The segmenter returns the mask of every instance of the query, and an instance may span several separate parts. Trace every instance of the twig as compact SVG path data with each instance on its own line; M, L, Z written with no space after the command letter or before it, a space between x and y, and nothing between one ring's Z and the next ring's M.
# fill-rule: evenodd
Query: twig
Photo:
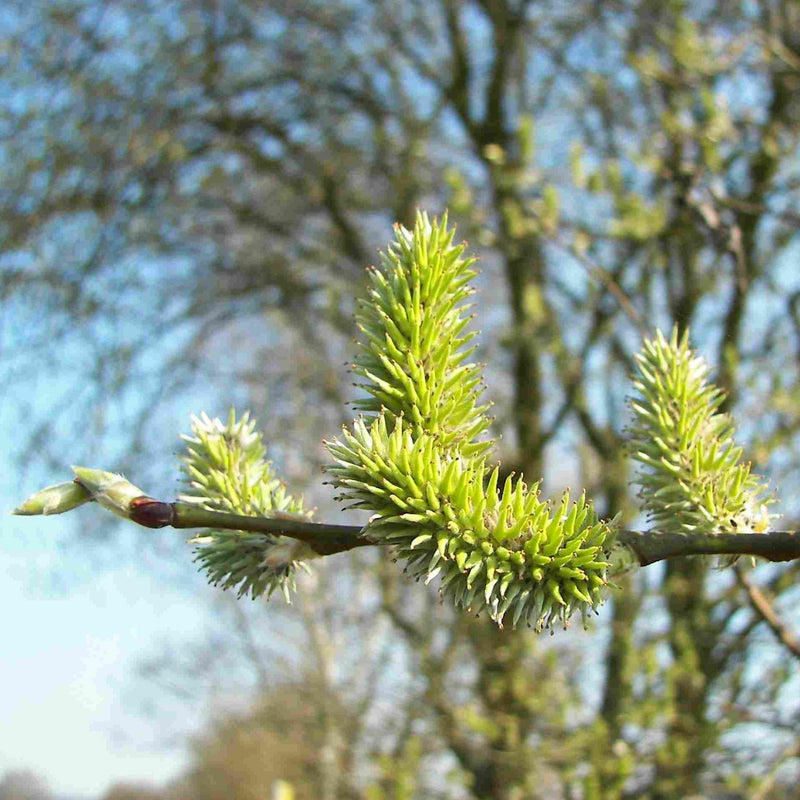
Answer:
M87 502L95 502L115 514L149 528L173 527L178 529L201 528L266 533L283 536L304 542L321 556L377 544L370 537L369 523L363 527L312 522L301 515L273 512L268 516L251 516L211 510L187 502L166 502L153 499L119 474L73 466L76 478L72 481L48 487L33 495L12 513L26 515L63 513ZM685 533L623 530L614 532L613 544L626 548L628 556L619 560L619 564L634 563L644 566L670 558L697 555L752 555L776 562L800 559L800 534L788 531L774 531L762 533Z
M652 530L643 532L624 530L618 532L617 541L631 549L635 554L640 565L644 566L674 557L697 555L749 555L761 557L774 562L788 561L800 558L800 535L793 531L770 531L762 533L722 533L718 534L698 533L675 533Z
M153 528L170 526L176 528L210 528L269 533L280 535L306 542L320 555L329 555L359 547L376 545L369 537L369 525L364 527L318 523L278 514L268 517L254 517L207 510L182 503L165 503L143 496L131 501L130 519L138 524ZM622 530L617 533L616 542L630 549L641 567L671 558L695 555L754 555L776 562L800 559L800 536L796 532L776 531L757 534L740 533L722 534L683 534L667 532Z
M763 800L768 797L777 782L778 774L778 769L788 760L796 757L800 755L800 740L790 745L781 753L768 774L762 779L761 783L751 796L751 800Z
M209 510L179 502L167 503L142 495L130 502L130 519L137 524L151 528L172 527L177 529L208 528L223 530L237 530L281 535L307 543L320 555L328 555L364 546L370 546L375 544L362 535L363 529L357 526L338 525L313 522L279 512L267 517L256 517Z
M621 308L642 335L648 335L648 329L641 317L634 307L632 301L625 293L616 279L605 269L585 254L578 251L565 242L558 236L547 236L547 241L569 254L581 264L591 277L602 283L615 298Z
M777 639L795 658L800 659L800 643L785 626L772 605L759 587L751 582L748 577L741 569L737 567L736 572L737 581L741 587L745 589L751 606L758 616L765 621Z

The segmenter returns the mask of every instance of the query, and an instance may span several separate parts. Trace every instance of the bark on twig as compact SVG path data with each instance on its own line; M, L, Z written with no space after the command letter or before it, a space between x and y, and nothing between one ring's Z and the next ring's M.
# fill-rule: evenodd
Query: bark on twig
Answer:
M328 555L360 547L376 545L369 537L369 527L327 524L308 521L295 516L278 514L268 517L254 517L208 510L182 503L166 503L142 496L131 504L131 520L141 525L154 528L170 526L181 529L196 528L210 528L268 533L281 535L305 542L321 555ZM775 531L762 533L684 534L655 531L622 530L617 533L617 543L630 549L641 567L671 558L696 555L753 555L775 562L788 561L800 558L800 536L797 532Z

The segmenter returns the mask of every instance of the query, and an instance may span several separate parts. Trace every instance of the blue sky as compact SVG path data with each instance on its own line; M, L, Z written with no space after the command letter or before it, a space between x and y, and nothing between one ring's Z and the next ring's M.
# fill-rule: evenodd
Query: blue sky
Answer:
M135 662L149 654L156 642L199 628L205 609L187 593L173 590L132 563L94 574L78 566L75 553L64 549L70 526L65 517L31 518L7 516L19 497L4 489L0 495L3 543L0 564L0 608L4 609L1 632L8 652L0 661L0 720L0 776L8 769L29 768L43 775L56 793L96 797L114 780L131 779L160 782L173 776L185 765L185 751L159 746L155 729L140 713L127 688ZM14 465L3 459L3 474L14 474ZM84 515L99 513L91 508L82 511ZM177 535L173 530L156 535Z
M126 524L91 504L63 516L17 517L9 512L39 488L71 478L71 462L115 471L126 458L130 428L148 395L133 388L126 396L108 398L103 411L103 433L82 435L75 412L84 382L74 376L87 374L80 342L62 344L55 364L30 369L11 391L0 395L0 529L0 633L7 648L0 667L0 779L7 770L30 769L44 777L57 795L98 798L112 782L133 780L161 784L176 776L187 764L186 736L203 727L211 698L201 676L181 699L138 677L137 666L149 659L206 641L218 623L212 609L221 594L209 588L193 562L187 531L142 529ZM200 385L163 399L148 419L147 453L130 476L144 490L169 500L177 494L179 435L189 430L189 413L203 409L221 415L238 394L229 386L221 409L202 379ZM31 354L15 347L34 323L23 307L0 305L0 367L7 369ZM46 454L27 459L25 449L33 424L61 407ZM247 697L250 689L246 677L227 675L233 699ZM148 353L152 366L170 353Z
M145 531L127 526L91 505L67 515L51 517L16 517L9 512L36 489L71 478L70 462L113 470L121 467L132 422L146 396L133 389L127 396L109 400L102 409L102 434L82 433L80 415L75 413L89 380L74 377L92 374L82 342L66 342L35 365L36 354L25 346L25 336L48 322L31 316L22 303L0 305L0 373L19 377L0 397L0 571L0 632L7 651L0 664L0 777L10 769L29 769L41 774L57 794L96 798L114 781L138 779L160 784L177 774L187 762L185 749L164 743L163 719L149 719L141 712L142 684L135 679L136 664L162 650L164 641L183 642L207 629L210 600L214 597L192 563L190 547L180 550L186 535L177 531ZM174 496L178 435L189 427L188 412L211 407L202 392L186 393L165 403L152 422L155 440L135 479L155 495ZM33 426L60 408L46 455L28 458L25 449ZM181 707L179 728L184 732L198 729L205 719L202 705ZM170 706L172 698L164 696L156 704Z

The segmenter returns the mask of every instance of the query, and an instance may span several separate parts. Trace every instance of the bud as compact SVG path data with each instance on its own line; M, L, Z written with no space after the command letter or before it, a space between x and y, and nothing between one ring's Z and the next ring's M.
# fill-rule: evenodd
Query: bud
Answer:
M131 519L131 501L147 496L142 490L132 484L121 475L100 470L73 466L72 468L78 482L91 494L91 498L104 508L123 518Z
M158 528L169 526L173 524L175 513L173 504L160 501L144 496L131 500L130 507L130 517L132 521L145 527Z
M91 493L82 485L76 481L69 481L47 487L32 495L11 513L18 515L47 515L64 513L92 499Z

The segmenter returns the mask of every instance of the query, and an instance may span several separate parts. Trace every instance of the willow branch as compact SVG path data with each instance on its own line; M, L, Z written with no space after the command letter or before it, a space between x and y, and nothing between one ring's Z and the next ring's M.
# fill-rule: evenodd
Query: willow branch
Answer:
M141 496L131 502L130 519L138 524L151 528L170 527L181 529L194 528L207 528L250 531L280 535L305 542L321 555L328 555L360 547L376 545L369 537L369 526L364 527L318 523L278 514L268 517L253 517L207 510L182 503L167 503ZM756 556L775 562L788 561L800 558L800 533L787 531L774 531L757 534L746 533L732 534L683 534L670 532L621 530L617 534L616 542L630 550L641 567L672 558L697 555L744 555Z
M143 495L130 502L130 520L138 524L150 528L172 527L178 529L191 529L204 528L220 530L235 530L284 536L304 542L320 555L329 555L364 546L372 546L376 544L363 536L363 528L357 526L339 525L313 522L277 512L267 517L250 516L210 510L180 502L166 503Z
M730 555L757 556L773 562L789 561L800 558L800 533L793 531L770 531L762 533L722 533L718 534L665 532L654 530L644 532L625 530L618 532L617 542L629 548L635 555L641 567L671 558L696 555Z
M379 544L371 538L369 523L364 527L313 522L301 515L275 511L266 516L252 516L206 509L199 505L185 502L165 502L154 499L122 477L113 473L75 467L76 480L45 488L32 496L12 513L26 515L63 513L87 502L94 502L117 515L149 528L203 529L241 531L277 535L306 543L313 551L322 556ZM776 562L800 559L800 533L791 531L769 531L761 533L726 533L619 530L615 534L612 559L620 569L635 565L644 566L671 558L702 555L755 556ZM751 602L757 602L749 591Z

